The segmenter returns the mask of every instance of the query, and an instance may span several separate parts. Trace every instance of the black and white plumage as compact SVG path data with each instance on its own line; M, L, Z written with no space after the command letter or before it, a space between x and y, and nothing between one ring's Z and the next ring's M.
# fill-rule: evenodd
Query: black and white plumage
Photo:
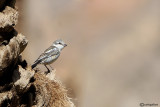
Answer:
M48 65L52 63L57 60L60 55L61 50L65 47L68 46L60 39L55 41L54 41L52 45L42 53L34 63L32 66L32 69L38 65L39 64L44 64L44 65L48 70L49 71L48 67L45 65Z

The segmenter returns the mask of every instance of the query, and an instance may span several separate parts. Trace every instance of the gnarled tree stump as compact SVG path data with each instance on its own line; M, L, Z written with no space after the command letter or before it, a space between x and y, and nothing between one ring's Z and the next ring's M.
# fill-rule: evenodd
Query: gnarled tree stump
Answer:
M0 3L0 107L23 107L27 106L40 107L74 107L74 104L71 102L69 97L67 97L67 91L63 86L60 81L55 78L55 71L52 71L46 75L43 71L37 70L32 70L30 66L28 66L26 61L21 58L22 56L20 55L28 44L28 41L24 35L18 33L14 28L18 21L18 12L14 5L15 5L15 0L1 0Z

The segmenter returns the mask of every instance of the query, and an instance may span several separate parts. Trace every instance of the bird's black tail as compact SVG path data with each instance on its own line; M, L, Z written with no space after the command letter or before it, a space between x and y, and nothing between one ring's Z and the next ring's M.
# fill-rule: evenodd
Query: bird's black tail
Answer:
M32 69L36 67L37 65L38 64L42 61L37 61L31 66L32 68Z

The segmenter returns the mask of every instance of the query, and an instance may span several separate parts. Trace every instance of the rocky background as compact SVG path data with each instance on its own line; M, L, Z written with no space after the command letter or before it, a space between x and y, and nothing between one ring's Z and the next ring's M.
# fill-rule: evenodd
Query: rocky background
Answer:
M28 41L25 36L17 32L15 28L18 22L18 15L19 17L18 9L15 5L16 1L14 0L1 0L0 3L0 107L32 107L30 106L37 107L74 107L74 104L71 102L69 97L67 97L67 91L60 81L59 80L55 78L55 70L54 70L47 74L43 73L46 72L38 69L32 70L30 66L31 65L28 65L27 61L23 59L21 55L26 47L28 43Z

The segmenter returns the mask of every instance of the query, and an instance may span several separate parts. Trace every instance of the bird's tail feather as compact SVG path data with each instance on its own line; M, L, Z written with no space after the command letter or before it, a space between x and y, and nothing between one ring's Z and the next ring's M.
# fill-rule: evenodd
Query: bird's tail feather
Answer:
M32 69L38 65L36 64L38 64L42 61L38 60L40 61L36 61L32 66L31 65Z

